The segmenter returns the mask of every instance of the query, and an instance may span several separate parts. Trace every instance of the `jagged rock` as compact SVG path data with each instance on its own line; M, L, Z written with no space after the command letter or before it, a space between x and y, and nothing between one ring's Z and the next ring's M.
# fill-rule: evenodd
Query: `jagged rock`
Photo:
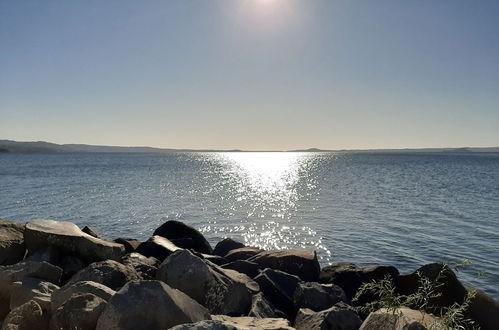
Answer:
M362 284L370 282L374 280L381 280L388 276L394 278L400 274L395 267L389 266L361 267L350 263L339 263L322 268L320 275L320 281L323 283L332 283L340 286L345 292L349 300L352 299Z
M96 238L102 239L101 238L101 237L97 232L96 230L90 227L86 226L81 230L85 233Z
M12 310L5 318L2 325L2 330L44 330L48 329L48 320L39 304L32 300Z
M85 263L79 258L75 256L65 256L61 258L60 267L62 267L63 271L62 280L63 283L70 279L70 278L85 267Z
M108 330L167 329L176 325L186 323L191 323L211 319L209 312L202 306L182 292L172 288L163 282L157 281L133 281L128 283L110 299L106 307L98 320L96 330Z
M238 248L242 248L246 246L245 245L230 238L226 238L219 242L218 242L213 251L213 254L223 257L230 251Z
M300 309L297 314L294 325L297 330L358 330L362 323L359 317L351 307L343 303L340 303L325 310L317 312L307 308Z
M156 278L185 293L198 302L209 309L211 313L234 314L244 314L248 312L251 301L251 296L246 284L237 279L233 272L230 276L222 271L224 270L213 264L204 261L187 250L179 250L170 255L160 266L157 273Z
M154 279L156 275L157 270L160 263L157 258L151 257L146 257L141 254L133 252L129 254L124 255L120 260L122 264L133 267L142 278L146 280Z
M307 308L317 312L327 309L339 302L348 302L345 294L341 287L333 284L321 284L314 282L305 282L303 283L299 283L294 293L294 305L298 308Z
M359 330L422 330L439 329L443 328L439 319L422 311L414 310L403 307L395 310L381 309L370 314L367 319L363 322Z
M147 257L154 257L160 261L162 261L167 257L177 250L181 249L172 243L172 242L165 238L157 235L154 235L145 242L141 243L138 247L135 252L139 253Z
M51 330L67 329L90 330L94 330L97 324L97 322L107 303L105 300L91 293L80 293L73 295L56 310L52 314L49 325Z
M216 265L212 264L208 262L208 265L217 272L226 276L230 278L232 281L240 283L246 286L246 287L250 293L258 293L260 290L259 284L245 274L237 272L238 271L228 269L224 269Z
M108 301L116 292L110 288L102 284L96 282L90 281L82 281L71 284L68 284L53 292L51 298L51 310L55 311L65 302L72 296L76 294L90 293L106 301Z
M211 262L219 266L220 266L227 263L227 260L224 258L216 255L212 255L204 254L199 253L198 256L199 256L203 259Z
M302 280L311 282L318 281L320 272L320 266L318 261L316 252L308 250L273 250L269 251L263 251L257 254L248 260L249 261L256 263L262 268L270 268L283 271L287 273L295 275L301 278Z
M17 263L23 259L26 252L26 248L24 242L24 226L16 223L0 219L0 265L9 265Z
M293 299L295 290L300 282L300 279L296 276L280 271L267 268L262 271L254 280L259 284L261 290L269 301L280 310L284 312L290 320L294 320L296 314L296 310Z
M123 245L125 249L125 253L127 253L127 254L135 251L138 247L140 245L140 241L132 238L118 238L113 241L116 243L121 244Z
M181 222L172 220L166 222L154 231L153 235L158 235L168 239L172 239L189 238L193 240L193 244L192 248L196 251L202 253L209 254L213 254L213 251L210 245L203 235L198 231L192 227L185 224Z
M81 231L79 227L72 223L49 220L34 220L26 224L24 235L25 242L29 255L40 249L48 247L53 247L68 255L75 255L88 262L107 260L107 259L116 260L124 253L124 249L123 245L102 240L91 236Z
M170 328L167 330L241 330L220 320L204 320L206 321L200 321L195 323L191 323L181 324ZM247 327L243 330L249 330ZM254 330L254 328L251 329Z
M253 294L251 308L248 316L252 317L263 318L285 318L286 316L285 314L277 309L266 299L262 292L254 295Z
M225 269L232 269L241 273L243 273L247 275L252 278L253 278L259 274L261 270L260 266L258 264L245 260L237 260L220 266Z
M294 330L290 326L288 320L279 318L264 318L266 319L251 317L233 317L225 315L213 315L211 319L221 321L226 325L233 326L238 330L248 329L275 330Z
M56 266L60 266L61 260L63 256L63 254L57 249L53 247L49 246L49 247L42 248L34 252L26 258L27 261L46 262Z
M118 290L128 282L141 279L140 275L135 271L134 267L126 266L114 260L105 260L107 261L96 262L91 264L77 273L70 279L68 283L71 284L82 281L91 281L100 283L114 290Z
M254 247L244 247L240 248L234 249L228 252L224 257L226 259L231 262L238 260L247 260L261 252L265 251L264 250Z
M499 324L499 303L479 290L475 290L475 296L471 300L469 311L469 317L473 320L479 325L482 330L496 330Z
M59 289L59 286L49 282L35 278L27 277L19 281L13 283L11 288L10 305L11 310L32 300L36 301L41 306L44 311L49 311L50 307L51 295L55 290Z

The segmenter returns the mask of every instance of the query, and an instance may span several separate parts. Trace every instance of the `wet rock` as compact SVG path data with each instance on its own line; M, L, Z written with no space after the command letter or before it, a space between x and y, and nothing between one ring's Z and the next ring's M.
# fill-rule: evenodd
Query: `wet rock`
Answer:
M56 310L54 311L50 320L49 326L51 330L67 329L90 330L94 330L97 324L97 322L107 303L105 300L90 293L82 293L73 295Z
M245 245L230 238L226 238L219 242L218 242L213 251L213 254L223 257L227 254L232 250L245 247Z
M0 265L9 265L14 264L20 261L24 258L26 252L26 248L24 242L24 226L16 223L0 219Z
M203 235L198 231L192 227L185 224L181 222L172 220L173 221L168 221L156 229L153 235L158 235L168 239L178 239L185 238L192 239L193 243L192 248L193 249L198 252L208 254L213 254L213 251L210 245Z
M81 231L79 227L72 223L49 220L34 220L26 224L24 235L24 239L29 255L40 249L48 247L53 247L58 249L63 253L67 255L75 255L88 262L98 261L107 259L116 260L124 253L124 247L120 244L105 241L91 236Z
M286 316L285 314L277 309L266 299L262 292L254 295L253 294L251 308L248 316L252 317L263 318L285 318Z
M135 251L138 247L140 245L140 241L137 240L132 238L118 238L114 240L115 243L123 245L125 249L125 253L127 253L127 254Z
M370 314L367 319L363 322L359 330L420 330L439 329L443 327L439 319L431 315L424 312L403 307L395 310L381 309Z
M263 250L255 247L243 247L241 248L233 249L226 254L224 258L231 262L238 260L247 260L261 252L263 252Z
M179 324L190 323L211 319L209 312L202 306L182 292L172 288L163 282L157 281L134 281L128 283L110 299L106 307L98 320L96 330L108 330L167 329Z
M213 315L212 318L214 320L222 321L224 325L233 326L237 329L250 329L273 330L294 330L290 326L288 320L284 319L276 318L264 318L266 319L251 317L233 317L225 315Z
M147 280L154 279L156 275L157 270L160 263L157 258L151 257L146 257L141 254L137 253L131 253L127 254L120 259L120 262L125 265L133 267L142 278L142 279Z
M85 233L96 238L102 239L101 238L101 237L97 232L96 230L90 227L86 226L81 230Z
M211 313L230 314L246 314L249 309L251 301L251 295L245 283L243 283L236 278L235 274L229 275L223 272L223 269L213 264L209 264L187 250L179 250L174 253L163 262L159 268L156 278L166 283L172 287L180 290L210 310Z
M108 301L115 293L115 291L108 287L102 284L96 282L90 281L82 281L71 284L67 284L59 289L52 292L51 301L51 310L55 311L72 296L77 294L90 293L104 300L104 301Z
M470 318L475 321L477 325L479 325L482 330L494 330L498 328L499 322L499 303L479 290L475 290L475 295L471 302L468 313Z
M346 296L343 290L339 286L331 284L321 284L314 282L304 282L298 284L293 297L296 308L307 308L317 312L327 309L339 302L347 302Z
M114 260L109 260L105 261L97 262L91 264L74 275L70 280L68 284L84 281L91 281L100 283L114 290L118 290L128 282L141 279L140 275L135 271L134 267L126 266Z
M297 330L358 330L362 323L362 322L358 315L354 312L352 308L344 304L339 304L328 309L318 312L316 312L310 309L299 309L294 325Z
M145 242L141 243L138 247L135 252L139 253L147 257L153 257L157 259L161 262L167 257L177 250L182 249L175 245L167 239L163 237L155 235L150 238Z
M48 329L48 319L40 306L37 302L32 300L12 310L5 318L2 325L2 330L44 330Z
M10 307L11 310L32 300L36 301L41 306L44 311L50 311L51 294L60 287L56 285L40 279L30 277L26 277L19 281L13 283L11 288Z
M252 278L253 278L259 274L261 270L260 266L258 264L245 260L237 260L220 266L225 269L231 269L247 275Z

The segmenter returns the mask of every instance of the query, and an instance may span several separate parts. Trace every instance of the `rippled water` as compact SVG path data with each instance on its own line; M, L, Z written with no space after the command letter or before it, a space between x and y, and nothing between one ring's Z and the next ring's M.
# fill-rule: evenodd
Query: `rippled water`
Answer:
M200 229L213 244L224 237L232 237L263 248L312 248L317 250L322 264L343 261L349 261L364 265L381 264L395 265L403 272L409 272L426 263L437 261L456 263L467 257L476 263L459 275L467 285L479 287L499 300L499 154L345 154L323 153L175 153L168 154L0 154L0 217L21 222L37 218L64 220L94 227L107 238L125 236L146 239L158 225L169 219L180 219ZM478 277L477 271L486 273Z

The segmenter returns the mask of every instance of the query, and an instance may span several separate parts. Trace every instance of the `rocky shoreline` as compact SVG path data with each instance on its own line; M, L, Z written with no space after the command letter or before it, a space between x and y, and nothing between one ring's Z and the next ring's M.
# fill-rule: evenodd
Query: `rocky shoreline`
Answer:
M215 329L219 330L248 329L295 329L302 330L325 329L351 330L394 329L449 329L444 316L438 314L435 305L442 310L467 305L460 311L479 328L487 330L499 329L499 304L482 292L465 288L459 281L453 271L438 263L423 266L411 274L403 275L393 266L359 267L353 264L334 264L321 269L315 251L301 250L277 250L265 251L255 247L249 247L228 238L221 241L213 248L198 230L177 221L168 221L155 230L151 238L144 242L129 238L117 238L113 242L102 240L95 231L87 227L81 229L73 223L48 220L33 220L24 225L0 219L0 319L4 330L87 329L165 329L186 330ZM382 298L380 293L358 293L364 284L389 279L393 297L413 297L423 279L435 281L435 291L419 297L426 302L419 311L401 305L390 308L383 308L367 313L365 307Z

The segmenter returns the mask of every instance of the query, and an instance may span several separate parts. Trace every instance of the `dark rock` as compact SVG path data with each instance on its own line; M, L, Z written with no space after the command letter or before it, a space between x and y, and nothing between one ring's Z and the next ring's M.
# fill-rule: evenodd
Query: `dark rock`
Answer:
M242 248L246 246L245 245L230 238L226 238L219 242L218 242L213 251L213 254L223 257L230 251L238 248Z
M125 249L125 253L129 253L133 252L137 249L140 244L140 241L137 240L132 238L118 238L113 241L116 243L121 244L123 245Z
M294 293L300 282L300 279L296 276L280 271L267 268L262 271L254 280L259 284L261 290L269 301L277 308L285 313L290 320L294 320L296 313L296 309L294 306Z
M320 274L320 281L323 283L332 283L340 286L345 292L349 300L353 298L362 284L370 282L374 280L381 280L388 276L395 278L399 273L395 267L389 266L361 267L350 263L339 263L324 267Z
M123 245L105 241L91 236L81 231L75 224L68 222L61 222L50 220L34 220L26 224L24 235L25 243L29 254L33 254L36 251L48 247L53 247L58 249L63 253L67 255L75 255L88 262L98 261L107 259L116 260L124 253L124 249Z
M185 293L198 302L209 309L211 313L232 314L247 314L251 303L251 294L247 287L246 283L242 283L241 279L236 278L235 274L230 274L224 273L223 269L215 265L205 261L186 250L179 250L168 257L161 265L157 273L157 279L166 283L172 287L180 290Z
M191 238L186 237L184 238L174 238L170 239L171 242L177 246L184 249L191 249L195 251L196 251L194 247L195 247L195 241Z
M339 286L332 284L321 284L314 282L302 282L304 283L299 283L294 293L294 304L296 308L306 308L318 312L329 308L339 302L346 302L347 300L345 293Z
M258 264L244 260L238 260L231 262L220 266L223 268L228 269L232 269L245 274L252 278L256 276L260 273L261 269Z
M316 312L310 309L299 309L294 325L297 330L358 330L362 323L362 321L352 308L345 304L340 304L319 312Z
M64 283L67 281L74 275L86 266L84 262L79 258L75 256L63 256L60 262L60 266L63 270L62 281Z
M158 269L160 263L157 258L151 257L146 257L141 254L133 252L129 254L124 255L120 260L122 264L133 267L141 277L145 280L150 280L155 279L156 273Z
M198 254L198 256L202 257L202 259L206 260L219 266L220 266L227 263L227 261L225 258L215 255L202 254Z
M468 313L470 318L475 321L477 325L479 325L482 330L496 330L499 325L499 303L481 291L475 290L475 294L474 298L472 298Z
M181 249L175 245L167 239L163 237L155 235L150 238L145 242L141 243L138 247L135 252L139 253L147 257L153 257L157 259L161 262L167 257L176 251Z
M195 301L179 290L173 289L166 284L159 281L134 281L128 283L110 299L106 307L98 320L96 330L103 330L118 329L122 330L151 329L166 329L180 324L197 322L211 319L209 312Z
M40 305L32 300L12 310L5 318L2 325L2 330L44 330L48 329L48 317L44 313Z
M61 252L57 249L49 246L49 247L42 248L38 250L33 252L31 255L26 258L27 261L44 262L46 262L56 266L61 266L61 260L63 256Z
M93 228L86 226L81 230L85 233L96 238L102 239L101 238L101 237Z
M381 309L370 314L367 319L363 322L359 330L419 330L442 329L446 329L437 317L435 317L422 311L414 310L403 307L395 310Z
M229 326L233 326L239 330L253 329L258 330L295 330L289 326L289 322L285 319L275 318L264 318L266 319L251 317L233 317L225 315L213 315L211 319L218 321L222 321L224 325Z
M247 260L261 252L263 252L263 250L255 247L242 247L244 248L239 248L231 250L224 258L231 262L238 260Z
M51 301L51 310L55 311L63 304L72 296L78 294L90 293L106 301L107 302L115 293L115 291L102 284L96 282L90 281L82 281L67 285L66 285L52 292Z
M181 222L172 220L173 221L168 221L156 229L153 235L158 235L168 239L172 239L189 238L193 240L193 244L192 249L198 252L208 254L213 254L213 250L208 242L201 233L192 227L185 224Z
M73 295L56 310L53 313L49 324L51 330L68 329L89 330L93 330L96 328L97 322L107 303L106 301L101 298L90 293L82 293Z
M106 261L96 262L91 264L74 275L67 284L71 284L82 281L91 281L100 283L114 290L118 290L128 282L141 279L140 276L133 267L127 266L113 260L108 260Z
M26 252L26 248L24 242L24 226L16 223L0 219L0 265L9 265L14 264L20 261L24 258Z
M252 317L263 318L286 318L285 314L277 309L266 299L262 292L254 295L253 294L251 308L248 316Z
M29 277L25 277L20 281L14 282L11 287L10 306L11 310L32 300L36 301L41 306L44 311L50 311L51 294L60 287L56 285L40 279Z

